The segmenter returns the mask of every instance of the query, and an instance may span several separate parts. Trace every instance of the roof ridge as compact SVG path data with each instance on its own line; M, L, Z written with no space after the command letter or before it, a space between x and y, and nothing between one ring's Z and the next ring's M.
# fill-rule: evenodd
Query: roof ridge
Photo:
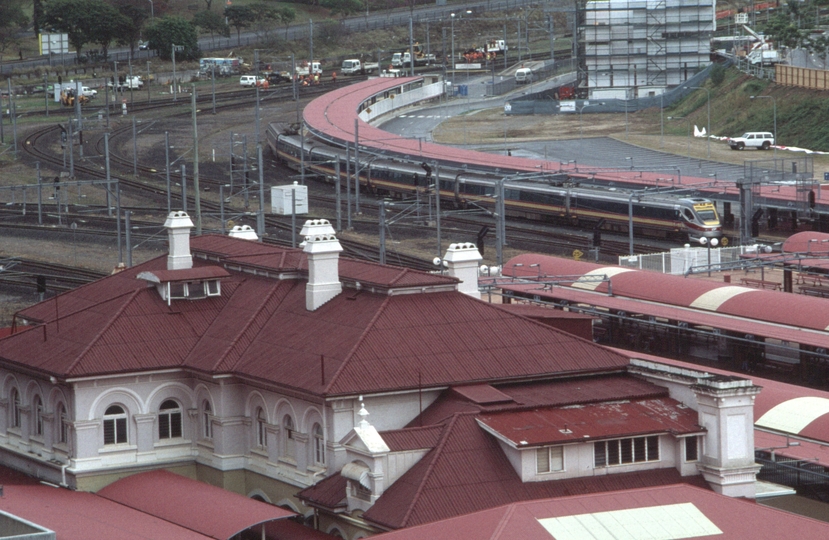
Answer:
M497 525L494 529L490 538L490 540L496 540L501 537L501 535L508 523L510 518L516 513L519 505L515 502L508 504L506 509L505 507Z
M425 426L407 427L380 431L381 434L386 433L392 433L405 432L410 433L413 431L422 430L426 431L427 430L444 429L445 425L441 423L438 423L429 425Z
M341 364L332 377L329 383L323 387L322 392L323 395L327 395L338 378L346 368L347 363L357 348L361 345L367 334L374 326L381 314L383 314L388 305L391 300L391 296L387 296L380 305L362 333L356 341L351 349L345 355Z
M417 501L423 490L427 480L433 471L436 462L447 442L448 437L451 432L459 416L470 413L455 413L444 427L445 430L438 443L429 453L433 454L427 467L423 474L421 475L420 482L417 489L411 499L411 503ZM410 504L400 522L400 528L408 527L408 521L413 511L414 504Z
M110 317L108 321L94 337L89 342L85 348L81 351L73 362L69 365L65 371L66 374L71 374L74 369L80 362L84 356L110 327L117 321L122 313L141 292L148 289L134 289L118 310Z
M281 288L283 281L281 280L275 282L269 294L264 296L260 305L249 319L247 324L235 334L234 338L222 353L210 369L214 372L218 366L225 360L231 351L235 348L238 343L238 338L246 333L250 327L266 307L271 299ZM233 297L247 279L248 278L244 278L235 289L228 300ZM234 371L242 355L241 353L233 365L227 371ZM252 339L248 347L253 343ZM283 296L282 301L286 298ZM205 332L205 336L209 334Z

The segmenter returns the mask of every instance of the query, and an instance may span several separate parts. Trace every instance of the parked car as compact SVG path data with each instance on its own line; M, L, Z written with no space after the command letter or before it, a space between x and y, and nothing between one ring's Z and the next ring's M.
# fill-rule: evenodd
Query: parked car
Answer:
M742 150L746 148L755 148L759 150L767 150L772 147L775 143L774 135L769 132L747 132L739 137L733 138L728 138L727 140L732 150Z
M88 98L95 98L97 95L97 90L89 88L90 87L84 86L82 88L82 95Z
M515 80L517 84L527 84L532 83L534 76L532 70L529 68L519 68L515 73Z
M257 78L253 75L244 75L240 77L240 85L244 87L255 87L257 83Z
M139 41L138 46L139 50L148 50L149 46L149 45L148 41Z

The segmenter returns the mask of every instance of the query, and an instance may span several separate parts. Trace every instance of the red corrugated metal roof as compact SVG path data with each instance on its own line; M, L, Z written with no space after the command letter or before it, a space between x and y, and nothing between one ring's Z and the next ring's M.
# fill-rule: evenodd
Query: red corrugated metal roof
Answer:
M217 266L197 266L189 269L167 270L155 270L149 273L156 277L161 282L173 282L222 278L230 275L225 269Z
M215 536L197 532L163 519L117 503L89 492L74 491L42 484L37 480L0 465L0 483L3 487L3 495L0 499L0 509L54 531L59 540L85 540L96 539L119 540L174 539L179 540L207 540Z
M580 441L650 435L666 433L679 434L701 433L705 430L698 425L698 413L670 398L592 404L559 408L545 408L530 410L479 414L478 421L490 431L496 433L517 447L529 447L542 445L572 443Z
M433 448L437 443L444 428L441 424L423 427L415 427L397 430L390 430L379 433L392 452L398 452Z
M317 394L335 395L532 378L554 375L623 369L628 360L622 355L452 290L425 294L388 295L350 287L314 312L306 310L305 280L277 278L232 271L248 258L286 265L263 269L272 274L293 270L296 252L248 241L209 236L192 239L193 253L209 253L210 261L195 257L194 272L228 261L231 275L223 280L221 296L168 303L136 276L143 271L166 271L166 257L160 257L21 311L23 317L47 322L38 328L28 328L0 341L0 356L8 362L63 378L175 368L245 376ZM455 279L391 267L347 261L341 266L355 281L380 283L385 287L453 284ZM222 248L231 259L223 259Z
M782 538L817 540L829 537L829 524L816 520L757 504L751 501L723 496L694 486L679 484L618 491L608 493L550 499L512 504L447 520L379 535L375 538L386 540L456 540L461 530L464 540L550 540L554 538L538 520L603 512L686 504L691 504L697 509L722 532L714 537L723 540L778 540ZM658 537L665 529L650 529L644 523L645 533Z
M781 382L754 376L750 376L751 382L763 388L755 398L754 407L754 418L755 422L771 409L779 405L794 399L806 397L813 397L829 401L829 392L822 391L811 388ZM665 364L716 374L745 377L746 375L712 367L699 365L637 352L633 354L628 351L618 350L622 352L626 352L633 357ZM797 433L793 434L819 441L829 444L829 413L820 416Z
M477 404L514 403L512 398L490 385L470 385L468 386L458 386L453 388L454 391L471 401Z
M377 502L362 516L367 520L392 529L422 524L518 501L631 488L686 482L705 487L705 481L699 476L683 477L673 468L552 481L523 483L515 472L496 439L483 431L476 423L474 414L457 414L449 421L437 446L386 490Z
M728 320L735 320L738 327L732 330L744 332L742 322L773 323L762 327L762 331L746 332L790 341L825 346L829 345L829 313L822 298L720 284L643 270L626 269L611 276L613 299L639 300L638 307L631 306L628 312L649 314L731 330ZM541 255L527 254L515 257L504 265L504 275L535 279L540 271L543 276L601 274L603 269L617 273L621 267L600 265ZM725 287L745 290L745 294L738 294L720 304L714 312L691 308L692 303L704 294ZM566 284L554 285L551 291L544 291L541 286L504 284L505 289L530 290L542 297L556 295L563 297L561 290L569 292L571 288ZM798 340L792 337L805 333L796 329L795 335L788 331L796 327L817 331ZM700 317L711 313L731 316L696 322ZM656 303L686 308L683 312L670 312ZM608 295L608 285L602 282L593 293ZM778 335L769 334L775 330L773 325L781 325ZM578 298L589 298L591 293L576 288L587 295ZM539 268L529 269L529 264L540 264ZM646 302L655 303L651 309Z
M148 472L135 474L114 482L99 491L97 495L121 504L218 540L226 540L253 526L269 521L296 516L293 512L163 470L156 470Z
M334 510L347 507L346 495L347 483L347 479L338 472L297 493L297 497L305 503L312 502L314 505L328 509L333 511Z

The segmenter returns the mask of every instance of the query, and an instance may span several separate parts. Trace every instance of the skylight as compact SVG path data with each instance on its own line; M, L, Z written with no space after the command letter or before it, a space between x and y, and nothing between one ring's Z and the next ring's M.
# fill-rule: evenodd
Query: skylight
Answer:
M539 523L557 540L671 540L711 536L723 534L721 530L712 522L692 503L677 504L566 516L554 518L538 519Z

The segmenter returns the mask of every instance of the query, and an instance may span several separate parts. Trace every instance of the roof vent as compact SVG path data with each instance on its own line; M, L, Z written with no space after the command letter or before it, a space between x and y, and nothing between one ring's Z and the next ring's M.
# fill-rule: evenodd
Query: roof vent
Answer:
M235 238L246 240L250 240L257 241L259 240L258 236L252 227L248 225L236 225L229 231L228 236Z
M313 219L305 222L300 232L300 236L304 238L315 235L335 235L335 230L328 220L324 219ZM300 245L300 247L304 248L307 241L303 241Z
M444 258L444 263L448 270L447 272L449 276L457 278L462 281L458 287L459 291L470 296L480 299L480 293L478 289L478 264L482 259L475 243L467 242L463 243L454 243L450 245Z
M168 229L169 252L167 262L167 270L191 269L193 265L189 244L190 231L193 227L193 223L187 213L182 211L172 211L168 216L165 222L164 227Z
M306 236L303 251L308 255L308 282L306 286L306 309L314 311L342 292L342 285L339 281L338 270L338 262L339 254L343 249L333 232L319 232L326 225L330 228L330 223L326 220L310 220L303 226L303 231L309 230L313 232Z

